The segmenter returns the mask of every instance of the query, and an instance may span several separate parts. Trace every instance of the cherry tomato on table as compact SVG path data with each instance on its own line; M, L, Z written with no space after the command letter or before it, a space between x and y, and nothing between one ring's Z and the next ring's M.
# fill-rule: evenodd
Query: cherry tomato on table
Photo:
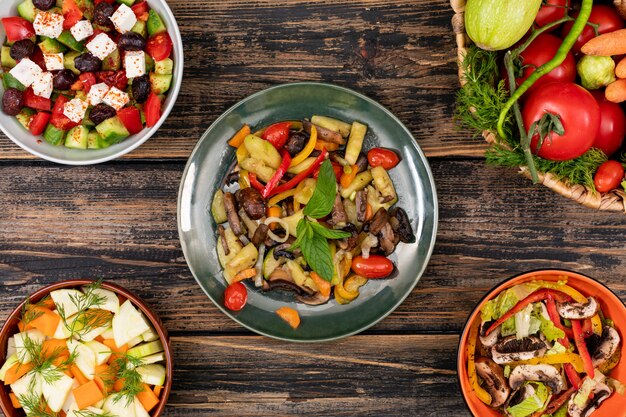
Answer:
M224 293L224 303L227 308L232 311L240 311L245 305L247 301L247 290L244 284L237 282L229 285L226 289Z
M289 130L291 125L290 122L281 122L269 126L264 132L262 136L263 139L269 142L277 149L281 149L286 143L289 138Z
M538 150L539 134L532 132L531 147L532 152L543 158L558 161L570 160L579 157L590 149L593 143L600 124L600 111L599 106L593 96L581 86L572 83L560 82L554 82L545 85L540 89L533 92L525 102L522 112L524 124L529 131L533 123L552 115L559 121L563 128L563 134L556 133L553 127L544 139Z
M169 57L171 53L173 48L173 44L171 38L167 32L161 32L150 37L147 42L146 50L151 57L156 61L160 61L165 59Z
M35 36L35 31L33 25L28 21L20 17L8 17L1 19L3 25L9 42L16 42L20 40L27 39Z
M566 12L569 0L547 0L541 7L535 19L535 25L538 27L542 27L561 19L565 17Z
M362 256L358 256L353 259L351 269L357 274L369 279L384 278L390 275L394 271L394 266L390 259L380 255L370 255L367 259Z
M612 32L624 28L624 21L613 6L603 5L594 5L591 12L588 22L598 25L598 34L602 34ZM572 49L575 54L578 54L583 45L596 36L595 29L587 24L577 39ZM570 32L573 25L573 21L565 23L562 32L563 39ZM577 12L572 15L574 18L578 16Z
M392 150L384 148L373 148L368 151L367 156L368 161L369 165L373 167L382 166L384 169L389 170L396 166L400 161L399 156Z
M591 91L600 108L600 115L601 117L599 129L594 140L593 147L600 149L608 156L614 154L622 145L626 131L626 117L623 110L619 104L610 102L606 100L604 92L599 90Z
M614 160L610 160L603 163L598 169L594 177L594 184L598 192L608 192L618 187L623 180L625 172L622 164Z

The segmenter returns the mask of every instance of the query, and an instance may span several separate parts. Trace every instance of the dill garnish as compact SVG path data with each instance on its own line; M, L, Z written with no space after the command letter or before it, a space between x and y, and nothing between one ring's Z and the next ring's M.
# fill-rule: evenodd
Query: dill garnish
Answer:
M29 364L32 368L29 372L39 376L44 383L52 384L61 379L65 372L74 362L77 356L76 352L71 352L69 356L65 357L61 354L66 350L58 347L51 352L45 351L43 342L32 339L28 334L25 334L23 339L24 347L21 357L18 356L19 363L18 367L23 366L27 355L31 358Z
M90 410L84 409L86 410L75 410L74 413L76 416L83 417L117 417L116 415L106 412L95 412Z
M41 395L36 395L31 388L29 393L18 396L18 401L29 417L57 417L60 415L48 410L47 405Z
M80 339L94 329L106 326L112 321L112 314L107 311L98 309L98 307L103 305L106 301L106 297L96 293L97 289L101 288L102 280L88 284L80 295L69 294L70 300L77 310L76 314L70 317L67 317L64 306L58 304L57 310L65 327L70 333L69 338L76 337Z
M118 402L125 398L126 404L128 407L134 400L136 396L143 391L144 387L141 376L136 368L142 364L141 359L135 357L127 354L115 353L116 357L110 367L110 371L113 372L114 378L123 381L123 388L114 396L113 401Z

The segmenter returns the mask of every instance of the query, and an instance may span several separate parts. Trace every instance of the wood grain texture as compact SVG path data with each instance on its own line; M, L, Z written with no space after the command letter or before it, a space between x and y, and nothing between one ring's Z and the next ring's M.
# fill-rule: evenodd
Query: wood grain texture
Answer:
M184 42L185 66L183 85L176 106L165 124L152 139L126 157L132 159L187 158L204 130L225 110L246 96L276 84L299 81L314 81L334 83L357 90L382 103L398 116L408 127L429 156L460 155L482 155L486 146L480 139L470 140L468 132L458 131L450 121L453 109L454 92L458 86L455 43L450 23L452 12L448 1L367 0L317 1L294 0L279 2L265 0L254 1L169 0L169 4L177 18ZM31 155L0 134L0 159L34 159Z

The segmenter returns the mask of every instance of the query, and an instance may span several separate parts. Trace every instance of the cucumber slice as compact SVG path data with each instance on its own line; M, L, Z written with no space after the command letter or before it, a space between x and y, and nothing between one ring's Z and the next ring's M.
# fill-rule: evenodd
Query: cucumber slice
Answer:
M25 107L16 116L17 119L22 126L27 130L28 130L32 119L32 117L36 112L33 110L29 108Z
M167 30L165 25L162 19L154 9L150 9L147 24L148 35L152 36L156 34L164 32Z
M141 358L140 360L143 365L151 364L159 362L163 362L166 360L165 353L161 352L159 353Z
M25 91L26 87L19 81L8 72L4 72L2 76L3 85L5 89L10 88L15 88L21 91Z
M14 365L18 363L18 359L17 354L14 354L8 357L8 358L0 369L0 381L4 381L6 376L6 372Z
M119 118L115 115L114 117L107 119L98 125L96 126L96 130L101 136L104 141L110 144L117 144L125 139L130 136L130 134Z
M100 135L94 130L93 130L89 132L88 137L88 149L100 149L101 147L100 145L101 139ZM111 337L108 338L112 338L112 335Z
M81 53L75 51L71 51L71 52L65 54L64 57L64 67L67 69L71 70L74 74L79 75L80 75L80 71L76 69L75 64L75 58L79 56L80 54Z
M32 0L25 0L17 6L17 11L19 16L23 18L32 23L34 21L35 17L39 10L33 5Z
M58 41L73 50L77 52L82 52L84 49L84 42L78 42L74 37L69 30L64 30L58 38Z
M75 127L70 129L65 138L65 146L69 148L76 149L87 149L87 142L89 130L85 127L81 125Z
M148 365L142 365L136 368L137 372L141 375L143 382L149 385L153 385L160 386L164 385L165 380L166 376L166 370L164 366L160 364L150 364Z
M155 67L154 72L161 75L172 74L173 72L173 60L169 58L167 58L161 61L155 61Z
M137 346L128 350L126 355L132 356L136 358L141 358L152 355L158 353L163 352L163 346L160 340L156 340L156 341L145 343Z
M10 55L10 49L12 49L8 46L1 46L0 60L2 67L9 69L14 68L17 64L17 63Z
M102 61L102 70L111 70L116 71L121 68L121 57L119 49L116 49Z
M137 33L142 36L142 37L147 38L148 35L146 22L139 20L138 19L136 23L131 30L131 31Z
M42 37L42 41L38 44L40 48L44 54L48 53L49 54L66 52L67 48L55 39L44 37Z

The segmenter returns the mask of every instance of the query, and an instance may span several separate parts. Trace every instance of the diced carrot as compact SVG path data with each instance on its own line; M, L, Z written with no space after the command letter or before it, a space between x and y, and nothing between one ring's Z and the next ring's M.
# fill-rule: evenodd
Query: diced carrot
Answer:
M46 359L53 355L62 356L69 356L69 350L65 340L51 339L47 339L49 340L44 341L42 345L42 356Z
M295 330L300 324L300 317L297 311L289 307L282 307L276 310L276 314L289 324Z
M106 396L108 392L113 386L113 382L111 377L113 376L109 365L104 364L96 367L95 370L95 375L94 380L101 390Z
M330 282L329 282L325 280L316 273L311 271L310 275L313 280L315 284L318 288L320 292L324 297L328 297L330 296L331 288Z
M153 390L156 396L159 397L160 397L160 394L163 388L163 386L159 386L154 386Z
M273 207L268 207L266 210L266 216L269 217L275 217L280 218L282 214L282 211L280 207L276 206L271 206ZM276 223L271 223L269 226L271 230L275 230L278 226L278 224Z
M22 407L17 397L14 393L9 393L9 396L11 400L13 407L17 409L22 408Z
M315 149L319 151L321 151L325 148L326 150L330 152L335 151L339 148L339 144L322 140L318 139L317 140L315 144Z
M114 363L116 359L118 359L121 355L126 353L128 349L128 345L124 345L121 347L117 347L116 343L115 343L114 339L105 339L101 342L106 346L109 347L109 348L112 352L113 353L109 359L108 362L110 364Z
M246 124L244 124L244 125L228 142L229 145L233 147L237 148L243 143L246 136L250 135L251 131L250 127Z
M14 383L31 370L32 370L34 366L31 362L26 364L22 364L18 362L8 369L6 373L4 381L5 385L8 385Z
M71 90L74 91L79 91L83 89L83 84L81 80L77 80L73 85L72 83Z
M618 79L613 82L606 87L605 94L606 99L611 102L616 103L620 103L626 100L626 79Z
M71 365L70 367L70 371L74 377L78 382L81 386L89 382L89 380L87 379L76 365Z
M143 391L137 394L137 397L146 411L149 412L159 403L159 398L155 394L149 387L147 384L144 384L144 388Z
M615 69L615 73L618 78L626 78L626 57L625 57L620 60Z
M92 405L104 399L104 395L98 386L95 381L89 381L88 383L84 384L77 388L72 391L79 409L83 409Z
M122 378L117 380L116 380L113 386L113 391L117 392L121 391L124 387L125 380Z
M350 167L344 167L344 172L341 176L340 179L340 183L343 188L348 188L355 178L358 173L358 169L359 169L357 165L353 165Z
M101 343L105 340L101 335L99 336L98 336L94 339L97 341Z
M47 336L49 337L53 337L58 326L61 320L60 316L54 313L46 307L40 306L33 306L30 310L37 316L27 324L28 326L39 330Z
M370 219L373 215L373 210L372 206L368 203L366 205L365 219L366 221Z
M53 360L53 365L57 366L58 367L62 367L64 364L69 358L69 351L68 354L64 354L57 357ZM69 365L68 367L66 364L64 372L67 376L73 377L73 375L69 369Z
M52 299L52 298L48 296L36 303L36 304L40 306L45 307L51 310L52 310L56 309L56 305Z
M626 29L622 29L603 34L590 40L581 48L581 52L586 55L603 56L621 55L626 54Z
M231 283L237 282L254 277L255 276L257 272L255 268L249 268L241 271L235 275L231 281Z

